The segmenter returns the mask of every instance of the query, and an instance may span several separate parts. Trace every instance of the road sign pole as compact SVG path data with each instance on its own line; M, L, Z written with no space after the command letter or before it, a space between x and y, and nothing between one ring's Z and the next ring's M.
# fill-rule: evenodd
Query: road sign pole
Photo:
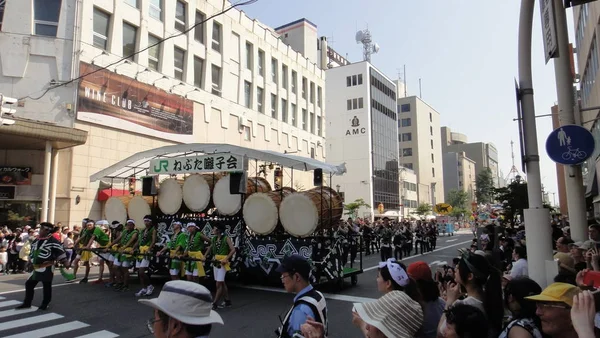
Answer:
M560 126L578 124L574 114L575 100L573 92L573 75L571 69L566 11L563 5L563 0L554 0L554 8L558 49L558 53L559 57L554 59L554 64L558 103L558 115ZM583 182L581 165L566 166L564 173L571 238L576 241L584 241L588 239L586 208L585 203L585 192L583 188Z
M524 156L527 172L528 194L529 208L524 211L525 228L527 236L527 253L529 265L529 276L543 287L552 282L547 278L546 267L546 261L552 260L552 248L549 211L542 206L541 179L533 92L531 59L533 18L535 6L535 0L522 0L521 4L519 26L518 56L519 82L523 120Z

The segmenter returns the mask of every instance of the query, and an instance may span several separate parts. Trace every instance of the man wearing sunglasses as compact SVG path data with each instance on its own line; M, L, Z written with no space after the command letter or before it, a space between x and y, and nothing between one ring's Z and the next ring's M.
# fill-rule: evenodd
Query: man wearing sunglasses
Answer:
M573 297L582 291L577 287L573 285L565 283L552 283L538 295L530 296L524 298L536 302L537 309L536 314L541 320L543 333L553 338L577 338L578 335L573 326L571 319L571 308L573 305Z

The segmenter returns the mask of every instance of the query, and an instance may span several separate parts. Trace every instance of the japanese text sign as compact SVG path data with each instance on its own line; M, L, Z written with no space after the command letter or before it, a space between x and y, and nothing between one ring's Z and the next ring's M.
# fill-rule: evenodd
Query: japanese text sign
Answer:
M244 157L240 155L226 153L216 154L198 156L171 158L161 158L150 160L149 174L153 175L158 174L175 174L194 173L217 172L231 172L244 170Z

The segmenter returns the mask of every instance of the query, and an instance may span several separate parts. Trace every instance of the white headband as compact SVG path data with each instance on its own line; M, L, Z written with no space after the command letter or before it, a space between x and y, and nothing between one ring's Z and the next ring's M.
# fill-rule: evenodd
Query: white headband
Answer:
M404 269L398 264L394 258L389 258L387 261L379 263L379 268L387 267L390 274L393 280L399 285L403 287L409 284L410 280L408 275Z
M152 219L148 218L144 218L143 220L144 222L147 221L152 222Z
M96 224L92 221L88 221L87 223L86 221L86 225L92 224L92 225Z
M179 221L175 221L171 224L174 225L181 225L183 224Z
M126 223L131 223L135 225L135 221L131 219L129 219L129 221L128 219Z
M192 226L193 227L199 228L199 227L196 223L192 222L188 222L186 226L188 227Z

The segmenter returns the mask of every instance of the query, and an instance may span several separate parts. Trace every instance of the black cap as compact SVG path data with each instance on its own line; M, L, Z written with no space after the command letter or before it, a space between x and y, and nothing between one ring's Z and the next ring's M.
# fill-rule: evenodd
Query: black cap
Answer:
M275 271L282 273L286 272L291 275L296 273L300 274L300 276L308 282L310 274L311 269L310 265L306 258L296 254L289 256L284 258L281 264Z

